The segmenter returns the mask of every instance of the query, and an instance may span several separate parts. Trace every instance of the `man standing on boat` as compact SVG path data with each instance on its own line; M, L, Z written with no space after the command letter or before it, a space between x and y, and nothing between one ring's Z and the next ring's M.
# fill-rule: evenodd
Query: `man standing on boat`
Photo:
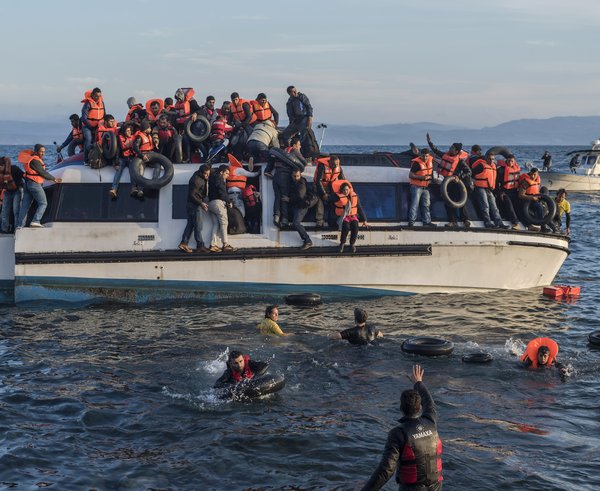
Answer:
M0 192L4 192L1 209L0 226L1 233L8 233L17 226L19 212L23 195L23 189L24 183L23 179L24 173L18 166L13 166L10 158L5 156L0 158ZM11 216L14 223L14 228L11 225Z
M549 172L552 165L552 157L550 153L546 150L545 151L541 158L543 162L543 170L547 172L548 170Z
M525 201L532 201L530 210L539 217L543 216L544 211L539 199L540 189L540 181L539 170L534 167L527 173L521 175L519 179L519 187L518 196L521 201L521 203ZM539 232L541 230L541 226L529 223L523 213L523 222L529 231Z
M498 193L498 202L502 207L507 218L511 221L513 230L519 229L519 220L515 208L519 209L520 203L518 195L519 181L521 169L513 154L507 154L504 160L499 160L497 164L497 184L496 188Z
M89 91L86 92L84 98L81 102L83 103L81 118L82 128L84 143L84 161L88 163L88 154L93 145L96 128L103 119L105 115L105 106L103 101L101 89L97 87Z
M236 250L228 243L227 229L229 221L227 211L233 206L232 201L227 191L226 182L230 172L228 165L221 165L216 172L212 173L209 180L208 197L208 209L212 222L211 243L210 252L232 252ZM222 241L222 248L218 247L216 240L219 234Z
M205 247L202 235L202 230L203 212L208 212L208 182L211 169L210 165L206 164L202 164L198 170L191 177L188 184L188 191L186 208L187 216L187 223L178 248L187 253L192 253L193 251L188 245L193 230L196 245L195 252L209 252L209 249Z
M495 228L506 229L509 227L504 225L497 206L495 196L493 192L496 186L497 176L497 171L495 161L495 155L492 153L488 153L485 158L481 157L471 164L475 187L474 193L476 197L480 213L486 228Z
M290 139L299 132L301 142L306 132L312 125L313 109L309 100L305 94L301 93L293 86L288 86L287 91L289 98L286 104L287 113L289 120L289 124L284 130L281 136L286 145L289 145Z
M420 208L422 224L425 226L435 227L436 225L431 222L429 184L431 183L433 171L433 159L428 149L425 148L420 151L420 155L412 160L412 165L409 173L410 187L410 204L408 214L408 226L413 227L417 217L417 209Z
M570 171L575 174L577 172L576 170L578 166L579 168L580 162L580 154L575 154L575 156L570 160L569 165Z
M311 248L313 244L308 234L301 223L305 216L311 208L315 207L315 218L317 223L323 223L323 203L316 195L305 179L299 169L292 171L290 189L290 204L292 205L293 219L293 226L298 232L303 242L301 249L304 250Z

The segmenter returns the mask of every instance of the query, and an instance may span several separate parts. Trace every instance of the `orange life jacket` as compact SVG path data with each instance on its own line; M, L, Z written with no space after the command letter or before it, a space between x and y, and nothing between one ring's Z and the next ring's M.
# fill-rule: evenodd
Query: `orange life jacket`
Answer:
M230 106L232 115L234 119L241 122L246 119L246 115L243 108L243 104L246 103L249 105L252 116L248 124L252 124L257 121L257 117L253 109L252 101L242 99L238 99L238 106L232 101Z
M460 159L464 160L468 158L468 154L464 151L461 150L456 156L452 156L446 153L441 157L441 160L438 166L438 173L445 177L449 177L453 175L456 168Z
M89 125L95 128L103 119L105 115L105 108L102 96L100 96L98 103L92 99L91 96L92 91L90 90L85 92L84 99L80 102L84 103L88 102L90 106L87 119Z
M420 187L428 187L432 179L433 167L433 158L431 155L427 155L424 161L422 157L418 157L412 160L412 162L417 163L420 167L419 171L413 173L417 175L426 177L426 180L421 180L410 178L410 184Z
M500 167L504 168L502 186L504 190L508 190L517 189L519 185L520 172L520 168L519 164L515 161L514 165L510 165L504 160L499 160L497 164L498 169Z
M339 164L334 170L330 165L330 157L324 158L317 158L317 164L313 178L313 182L316 182L318 173L319 166L322 166L324 170L323 175L321 181L325 190L333 181L338 180L341 172L341 167Z
M107 127L102 124L101 124L97 127L96 134L96 141L101 144L104 133L111 132L115 134L119 133L118 132L118 128L116 126L112 128Z
M44 183L45 178L39 174L31 168L31 162L34 160L38 160L41 164L44 171L46 168L45 164L41 158L31 150L24 150L19 153L18 160L20 162L23 164L25 173L24 177L32 181L40 184Z
M126 137L123 135L119 135L119 139L121 151L121 155L126 158L133 157L134 153L132 147L134 139L134 136Z
M234 128L222 117L218 117L216 121L212 124L211 129L211 138L213 141L217 140L221 140L225 139L227 133L231 132Z
M251 379L254 375L249 366L250 359L248 355L244 355L244 370L242 374L232 369L230 369L232 377L236 382L240 382L243 379Z
M6 163L4 173L0 175L0 188L4 193L4 190L13 191L17 189L17 186L12 176L11 169L11 165Z
M142 104L138 104L140 103L133 105L129 110L126 116L125 121L127 122L133 119L133 113L143 108ZM136 120L140 119L136 117Z
M344 215L344 212L349 199L351 204L351 210L349 215L358 215L358 197L354 191L350 189L350 194L347 196L343 194L337 193L338 199L334 204L335 208L335 212L336 216L341 217Z
M538 368L538 351L541 346L547 347L550 351L548 361L546 366L550 366L555 360L559 350L558 344L550 338L544 338L540 337L534 339L528 343L525 353L521 356L521 361L525 362L527 359L531 360L533 368Z
M527 186L525 190L525 194L530 195L538 195L540 192L540 184L541 182L539 174L534 180L527 172L519 177L519 183L526 182Z
M79 127L73 127L71 133L72 137L75 142L79 143L83 141L83 133L81 128Z
M141 144L139 145L139 149L142 153L151 152L154 148L152 137L151 135L145 133L140 130L135 133L133 138L137 140L138 136L141 140Z
M260 122L272 119L273 115L271 109L271 107L268 101L266 101L264 106L262 106L255 100L251 100L250 104L255 116L256 116L256 120Z
M146 116L149 121L157 121L162 112L164 108L164 101L161 99L152 99L147 101L145 106L146 110ZM151 110L151 106L154 102L159 104L159 110L157 115L154 115Z
M475 186L480 188L487 189L495 189L497 170L495 163L488 163L486 159L480 158L473 163L471 167L474 168L480 164L483 166L483 170L479 173L474 176L474 182Z
M195 93L194 88L184 88L184 101L177 101L174 105L172 109L177 112L177 116L175 122L180 125L184 123L189 117L191 113L190 106L190 101L193 97Z
M247 182L247 177L238 174L237 171L243 167L240 161L234 156L232 154L228 154L229 167L230 173L227 179L226 184L227 189L232 188L239 188L240 190L244 190L246 186Z

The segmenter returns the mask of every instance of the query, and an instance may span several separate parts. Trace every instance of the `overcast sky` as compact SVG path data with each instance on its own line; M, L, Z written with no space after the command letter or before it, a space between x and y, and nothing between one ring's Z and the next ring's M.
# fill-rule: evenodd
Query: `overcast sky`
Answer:
M58 121L81 109L82 92L98 85L103 91L108 111L121 119L126 111L126 99L133 94L142 102L148 98L172 96L178 86L193 86L200 104L209 93L220 103L236 90L243 98L254 99L258 92L266 92L273 105L285 115L286 87L292 84L311 99L316 120L332 124L378 124L427 121L476 128L515 119L575 115L600 115L598 41L600 25L600 0L329 0L293 2L278 0L249 1L105 0L98 2L68 0L1 2L2 38L0 45L0 120Z

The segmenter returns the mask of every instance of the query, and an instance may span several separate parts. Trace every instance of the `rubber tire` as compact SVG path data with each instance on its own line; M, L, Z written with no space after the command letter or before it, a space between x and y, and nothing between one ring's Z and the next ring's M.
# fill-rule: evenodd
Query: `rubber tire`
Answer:
M286 304L290 305L309 306L313 306L322 304L322 300L320 295L315 293L301 293L297 294L292 294L285 296L285 300Z
M302 173L304 170L304 166L298 158L292 154L288 153L280 148L271 148L269 151L269 155L274 158L282 162L288 166L293 170L300 170Z
M600 346L600 331L594 331L588 335L588 339L589 343L595 346Z
M220 398L227 399L245 399L259 397L279 391L285 386L285 378L280 375L276 375L264 374L266 375L256 376L250 380L237 383L234 386L217 389Z
M149 161L144 163L138 156L133 160L129 166L129 170L132 180L138 185L146 189L159 189L170 183L174 175L174 170L172 162L165 156L159 153L153 152L148 152ZM143 171L140 167L146 168L145 167L154 163L161 166L164 171L163 175L157 179L146 178Z
M467 189L465 185L461 180L456 181L451 177L447 177L449 178L445 178L440 187L440 191L441 195L444 200L450 207L455 208L460 208L464 207L467 202L468 196ZM456 185L460 187L461 193L461 197L460 201L453 201L449 194L448 188L451 183Z
M480 352L476 353L465 355L461 358L464 363L474 363L481 364L488 363L493 361L493 357L490 353L484 352Z
M102 151L102 155L106 160L111 160L117 157L118 148L117 139L117 135L112 132L105 132L102 137L101 145Z
M173 142L171 154L173 162L177 163L181 163L183 159L183 155L182 136L176 133L173 138Z
M523 208L523 213L526 220L530 223L536 225L543 225L551 223L554 216L556 212L556 204L554 200L549 196L544 194L539 195L541 201L547 204L547 213L541 218L536 217L530 212L530 208L533 202L528 200L524 201Z
M184 126L184 132L193 143L201 143L209 137L211 130L211 125L207 118L198 114L196 121L193 121L190 119L187 120ZM203 132L199 135L192 131L192 124L195 128L200 125L198 123L202 123Z
M405 340L402 344L401 348L404 352L427 356L443 356L450 355L453 351L454 345L451 341L439 338L425 337L416 337Z
M505 147L501 146L494 146L487 150L485 154L486 158L491 152L495 155L501 155L505 158L508 158L508 155L514 154L510 150Z

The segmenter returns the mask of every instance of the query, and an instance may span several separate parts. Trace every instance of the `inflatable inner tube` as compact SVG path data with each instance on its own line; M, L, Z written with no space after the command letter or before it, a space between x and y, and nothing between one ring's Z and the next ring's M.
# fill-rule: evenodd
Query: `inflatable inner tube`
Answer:
M555 215L556 211L556 203L549 195L542 194L538 195L542 204L542 208L544 209L544 213L541 218L532 212L531 207L534 202L529 200L523 202L523 214L528 222L535 225L542 225L550 223Z
M211 129L211 125L207 118L201 115L198 115L196 121L189 119L186 122L184 128L185 133L192 142L196 143L200 143L204 141L210 134Z
M591 333L588 336L589 343L594 345L596 346L600 346L600 331L595 331Z
M461 208L465 206L468 196L465 184L460 179L456 180L451 177L449 178L445 178L441 185L440 191L443 199L450 207L457 208Z
M269 154L276 159L291 167L292 170L300 170L302 173L304 170L304 166L302 162L294 155L283 150L279 148L273 148L269 150Z
M484 352L479 352L477 353L473 353L466 355L462 357L462 361L466 363L488 363L492 361L494 357L490 353Z
M274 375L267 374L260 376L256 376L249 380L245 380L233 385L223 388L217 389L220 398L233 399L255 398L274 393L280 391L285 385L285 378L281 375Z
M508 158L508 155L514 154L510 150L505 147L501 146L494 146L487 150L485 154L486 158L491 152L495 155L501 155L505 158Z
M111 160L117 157L118 148L117 139L117 134L108 131L103 134L101 142L102 154L105 159Z
M285 302L290 305L311 306L316 305L320 305L322 302L321 295L314 293L300 293L298 294L292 294L285 296Z
M141 187L148 189L160 189L169 183L172 179L174 175L174 170L172 162L164 155L154 152L149 152L147 155L149 160L145 163L140 157L135 158L129 167L129 171L134 182ZM162 168L163 171L161 175L155 179L144 175L146 167L153 167L153 172L156 167Z
M427 337L413 337L415 338L410 338L404 341L401 347L404 352L428 356L441 356L450 355L453 351L454 345L451 341L439 338Z

